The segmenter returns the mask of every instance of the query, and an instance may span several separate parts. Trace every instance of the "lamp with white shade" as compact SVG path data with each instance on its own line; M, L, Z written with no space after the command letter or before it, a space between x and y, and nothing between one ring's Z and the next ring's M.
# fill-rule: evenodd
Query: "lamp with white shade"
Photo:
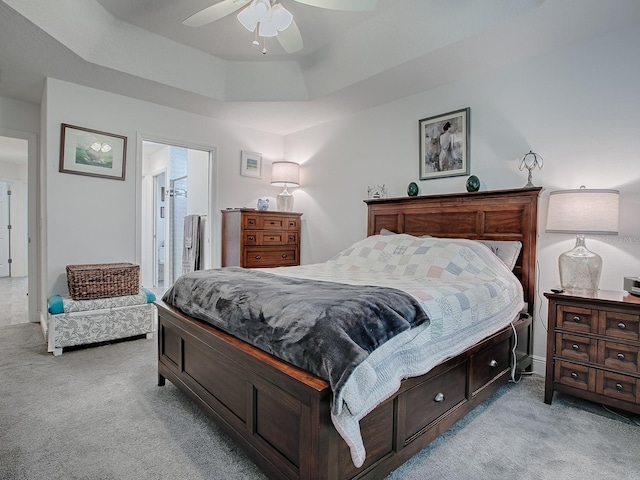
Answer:
M300 185L299 176L299 164L287 161L276 161L272 165L271 185L284 187L283 191L277 196L277 210L280 211L289 212L293 211L293 195L286 189L289 187L296 187Z
M580 189L555 191L550 193L546 232L551 233L576 234L576 243L573 249L560 255L559 260L559 266L561 286L564 290L571 292L597 292L602 269L602 258L597 254L588 250L585 244L585 235L618 235L619 190L587 189L582 185Z

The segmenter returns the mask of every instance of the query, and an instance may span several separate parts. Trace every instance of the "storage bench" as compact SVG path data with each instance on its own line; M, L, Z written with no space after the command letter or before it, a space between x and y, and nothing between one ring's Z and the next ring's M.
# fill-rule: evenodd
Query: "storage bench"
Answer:
M152 337L157 328L157 311L154 304L155 296L151 291L143 288L135 295L112 297L89 300L74 300L67 296L53 295L48 302L48 351L57 356L61 354L64 347L83 345L144 335L148 338Z

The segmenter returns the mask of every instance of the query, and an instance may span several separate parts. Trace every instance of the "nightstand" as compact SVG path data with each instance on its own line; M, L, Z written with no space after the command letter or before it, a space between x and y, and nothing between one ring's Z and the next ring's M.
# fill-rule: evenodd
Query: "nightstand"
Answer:
M551 404L554 391L559 391L634 413L640 413L640 297L635 297L624 292L600 290L592 294L544 293L549 300L545 394L544 403Z

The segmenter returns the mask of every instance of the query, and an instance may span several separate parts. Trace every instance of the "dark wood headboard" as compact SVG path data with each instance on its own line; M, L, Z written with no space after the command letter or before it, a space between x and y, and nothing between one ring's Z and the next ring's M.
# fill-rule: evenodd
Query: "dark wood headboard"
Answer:
M438 237L461 238L484 240L517 240L522 242L523 247L515 268L514 272L523 285L525 300L528 304L529 314L533 313L535 294L536 251L537 229L537 213L538 197L542 187L526 188L465 193L365 200L368 206L368 236L378 234L383 228L398 233L405 233L416 236L430 235Z

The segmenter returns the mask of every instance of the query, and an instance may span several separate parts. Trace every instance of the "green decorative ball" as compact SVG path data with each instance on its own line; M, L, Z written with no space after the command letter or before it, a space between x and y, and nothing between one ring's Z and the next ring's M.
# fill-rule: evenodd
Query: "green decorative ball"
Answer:
M475 192L479 190L480 186L480 181L478 177L474 175L471 175L467 180L466 184L466 188L468 192Z
M417 196L419 191L419 187L418 186L415 182L412 182L408 185L407 190L407 194L410 196Z

